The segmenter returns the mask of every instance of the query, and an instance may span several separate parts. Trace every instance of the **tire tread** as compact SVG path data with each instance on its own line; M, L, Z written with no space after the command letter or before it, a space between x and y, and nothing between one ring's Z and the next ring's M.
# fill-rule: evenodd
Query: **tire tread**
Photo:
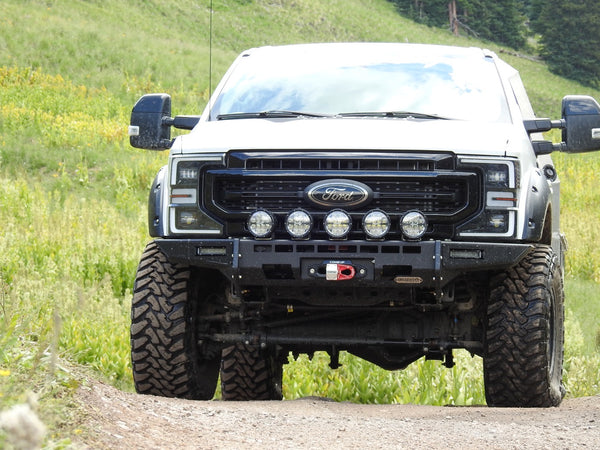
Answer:
M492 287L487 309L486 350L484 360L484 372L486 396L489 406L541 407L556 406L561 402L564 391L559 377L562 373L563 321L562 280L551 247L539 245L518 265L495 277L491 283ZM548 355L549 341L553 326L560 327L558 342L553 343L560 354ZM547 298L553 298L556 303L555 323L550 325L550 305ZM559 366L550 371L552 358L555 358L554 364Z

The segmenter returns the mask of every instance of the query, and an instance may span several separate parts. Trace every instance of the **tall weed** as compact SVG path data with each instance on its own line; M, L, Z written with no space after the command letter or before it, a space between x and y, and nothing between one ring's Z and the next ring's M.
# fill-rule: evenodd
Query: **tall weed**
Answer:
M571 155L557 154L553 156L556 163L559 176L561 180L561 227L566 235L569 246L566 255L566 275L570 278L595 281L600 284L600 253L597 246L600 241L600 193L597 188L598 180L598 173L600 173L600 153L579 155Z

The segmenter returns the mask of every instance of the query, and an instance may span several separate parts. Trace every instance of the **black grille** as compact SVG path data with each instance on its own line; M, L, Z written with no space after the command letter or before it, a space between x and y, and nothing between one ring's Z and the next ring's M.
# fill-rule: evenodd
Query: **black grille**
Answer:
M411 153L403 154L379 152L368 152L368 156L363 152L343 152L343 156L330 151L325 158L322 152L312 150L299 154L295 153L279 154L275 159L271 153L260 153L232 152L228 157L228 168L240 168L250 170L282 170L305 171L317 170L354 171L430 171L443 169L450 170L454 168L456 158L451 154L435 154Z
M314 159L297 159L293 158L283 160L255 159L247 161L246 165L246 169L253 170L332 170L355 171L427 171L434 170L436 164L432 161L408 160L375 159L369 160L363 160L339 158L327 159L316 158Z
M374 191L374 200L364 208L368 210L378 208L390 214L401 214L407 211L417 209L427 214L455 214L467 207L468 201L469 187L466 179L448 180L431 180L427 179L407 180L397 179L393 180L375 181L357 177ZM311 177L305 180L275 179L256 179L240 177L241 178L216 178L214 186L214 204L230 214L266 209L274 213L286 213L296 208L315 209L315 207L304 200L304 190L312 183L319 179Z
M232 236L246 236L245 223L249 214L258 209L265 209L278 216L279 230L285 238L282 224L286 214L298 207L307 210L315 220L315 233L322 233L318 224L329 209L310 202L305 196L305 189L317 181L339 179L356 181L367 185L373 192L372 201L357 208L348 208L358 234L363 214L372 209L380 209L386 212L396 224L402 215L411 210L419 210L427 216L430 227L429 238L448 238L452 236L454 225L475 214L481 205L479 184L481 178L478 173L456 170L456 158L451 154L404 153L382 152L306 152L233 152L228 155L226 167L207 167L203 174L203 207L226 224L226 233Z

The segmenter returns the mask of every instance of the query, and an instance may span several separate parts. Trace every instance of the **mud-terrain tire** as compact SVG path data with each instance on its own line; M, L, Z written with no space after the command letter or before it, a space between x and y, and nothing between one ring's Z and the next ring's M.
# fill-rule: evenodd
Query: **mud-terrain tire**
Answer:
M169 397L205 400L212 398L217 385L221 348L198 343L197 334L205 324L199 323L198 314L211 305L206 305L206 293L201 294L202 283L190 267L170 263L156 244L152 242L146 246L138 267L134 287L131 317L131 352L134 383L138 393Z
M516 266L499 275L492 280L487 312L486 342L484 356L484 376L486 400L489 406L516 407L548 407L560 405L565 392L562 383L564 332L564 299L562 275L557 258L550 246L538 245Z
M221 391L223 400L247 401L252 400L282 400L282 376L283 370L282 366L267 349L263 350L258 346L239 343L225 348L222 353L221 372Z

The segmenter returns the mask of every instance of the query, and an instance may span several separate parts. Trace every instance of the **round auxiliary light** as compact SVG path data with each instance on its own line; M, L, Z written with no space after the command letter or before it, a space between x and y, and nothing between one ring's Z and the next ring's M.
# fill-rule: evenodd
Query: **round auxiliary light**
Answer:
M250 215L248 219L247 224L248 229L253 236L257 238L261 238L268 237L272 232L275 224L274 217L268 212L263 210L259 210L254 212Z
M325 230L330 237L336 239L341 239L347 236L351 228L352 221L350 216L342 210L333 210L327 214L324 220L324 226Z
M378 210L372 210L365 215L362 223L363 229L369 238L375 239L379 239L384 237L388 232L390 228L390 220L387 214L382 211Z
M295 210L290 213L287 217L285 221L285 228L292 238L298 239L305 238L310 232L312 228L312 218L306 211L302 210Z
M427 220L425 216L421 213L417 211L412 211L405 214L401 220L400 226L405 236L409 239L419 239L423 236L427 229Z

